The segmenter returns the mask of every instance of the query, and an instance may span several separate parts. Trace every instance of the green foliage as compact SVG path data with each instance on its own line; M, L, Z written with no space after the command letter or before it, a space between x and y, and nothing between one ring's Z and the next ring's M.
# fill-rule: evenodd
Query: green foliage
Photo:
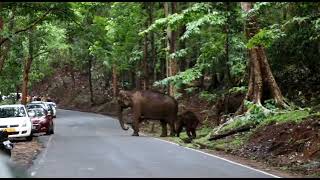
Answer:
M247 62L247 58L244 52L246 51L246 47L244 37L242 36L232 36L230 44L230 53L229 60L227 63L230 67L230 74L234 77L236 77L240 79L243 79L246 72Z
M209 102L213 102L217 100L217 95L215 94L213 94L207 91L203 91L199 94L199 98L202 100L205 100Z
M226 20L225 17L218 12L212 12L208 14L207 14L200 18L194 21L190 22L186 24L186 31L182 37L181 38L182 40L188 38L192 35L194 34L198 34L202 31L200 31L200 26L202 26L206 24L215 25L222 25L224 24Z
M186 88L184 89L188 95L189 95L193 94L197 89L198 91L198 87L188 87L190 88Z
M196 3L191 6L191 7L184 10L179 14L175 13L168 16L164 18L157 19L152 25L145 30L140 32L139 35L142 36L152 31L162 29L168 26L174 29L175 29L180 26L179 25L187 23L192 21L200 16L201 17L204 13L208 13L209 11L210 5L207 3ZM198 23L199 26L202 23ZM194 25L195 28L198 25Z
M188 84L197 79L202 75L200 67L198 66L193 68L187 69L187 70L183 72L179 72L177 75L168 77L160 81L156 81L154 84L154 86L167 86L171 83L176 84L180 83L184 84Z
M296 122L296 123L300 122L305 118L311 115L310 110L306 109L301 109L303 110L284 111L281 111L271 116L269 116L262 122L260 126L265 126L274 123L279 123L292 122Z
M16 96L9 96L8 98L0 102L0 105L6 105L17 104L18 102L16 100Z
M264 28L259 31L255 36L251 38L247 44L247 48L251 49L252 48L256 46L270 47L275 40L280 38L286 35L278 28L278 25L274 24L270 29Z
M233 87L228 90L229 93L245 93L247 90L247 86L242 86L240 87Z

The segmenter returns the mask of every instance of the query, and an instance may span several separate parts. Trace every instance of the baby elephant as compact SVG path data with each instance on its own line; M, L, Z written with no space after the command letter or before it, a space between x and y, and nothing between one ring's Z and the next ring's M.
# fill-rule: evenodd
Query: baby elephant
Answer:
M197 117L194 113L190 111L186 111L179 115L178 116L176 126L176 130L177 136L178 138L180 133L185 126L186 132L187 134L190 139L192 139L196 138L196 129L199 123L199 121ZM192 136L191 134L192 132Z

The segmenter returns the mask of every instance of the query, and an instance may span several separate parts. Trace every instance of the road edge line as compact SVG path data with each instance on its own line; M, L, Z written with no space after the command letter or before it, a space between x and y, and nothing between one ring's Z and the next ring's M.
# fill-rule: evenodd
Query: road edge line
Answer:
M205 154L209 156L213 157L226 161L230 163L244 167L261 173L277 178L282 178L282 177L271 174L267 172L261 171L263 170L256 169L252 167L245 165L232 161L228 159L223 158L215 155L211 154L195 149L187 147L185 147L173 142L161 139L155 137L151 137L157 140L165 142L179 146L187 149L195 151L200 153Z

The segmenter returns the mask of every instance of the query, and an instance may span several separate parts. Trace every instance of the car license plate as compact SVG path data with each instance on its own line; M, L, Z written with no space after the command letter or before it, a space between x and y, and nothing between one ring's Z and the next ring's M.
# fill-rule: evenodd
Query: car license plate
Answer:
M4 131L11 132L15 132L16 131L15 128L7 128L3 130L6 130Z

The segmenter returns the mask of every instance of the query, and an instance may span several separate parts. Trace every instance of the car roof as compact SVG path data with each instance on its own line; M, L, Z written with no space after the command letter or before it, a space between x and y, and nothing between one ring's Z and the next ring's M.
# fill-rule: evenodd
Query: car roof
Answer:
M26 105L28 106L40 106L45 107L45 105L40 103L32 103L30 104L30 103Z
M31 108L33 109L28 109L28 111L34 110L38 110L45 111L45 109L41 108Z
M57 103L51 102L46 102L44 103L51 104L55 104Z
M0 105L0 109L2 107L26 107L24 105L20 104L13 104L11 105Z
M32 103L45 103L42 101L31 101L33 102L29 102Z

